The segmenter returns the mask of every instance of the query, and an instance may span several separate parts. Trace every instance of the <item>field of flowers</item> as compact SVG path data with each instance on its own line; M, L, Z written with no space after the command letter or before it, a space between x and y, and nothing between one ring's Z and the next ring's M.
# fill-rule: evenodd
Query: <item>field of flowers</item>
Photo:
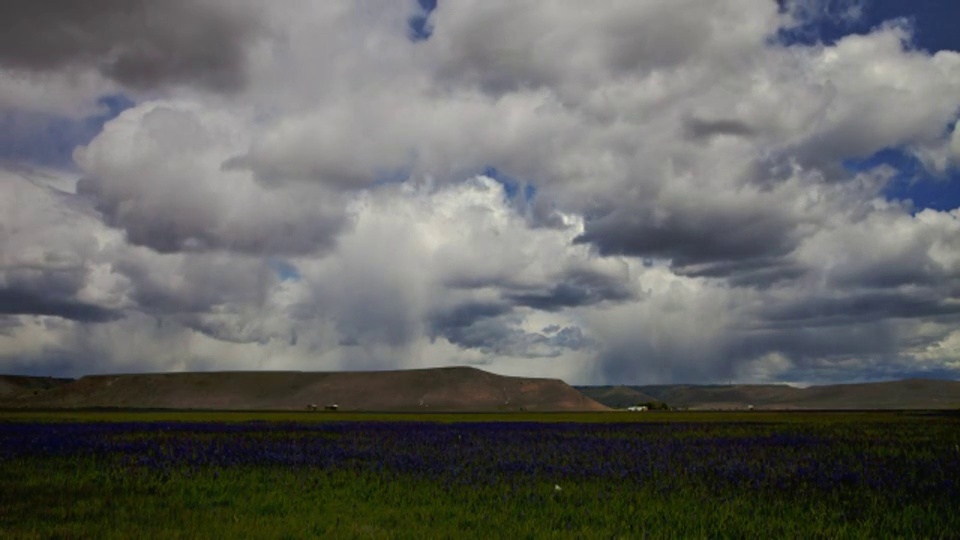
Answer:
M960 527L960 417L948 415L756 415L749 423L718 414L703 418L667 413L637 421L596 422L482 421L445 422L406 420L274 421L168 421L55 421L0 417L0 538L374 537L633 538L724 537L869 538L896 537L956 538Z

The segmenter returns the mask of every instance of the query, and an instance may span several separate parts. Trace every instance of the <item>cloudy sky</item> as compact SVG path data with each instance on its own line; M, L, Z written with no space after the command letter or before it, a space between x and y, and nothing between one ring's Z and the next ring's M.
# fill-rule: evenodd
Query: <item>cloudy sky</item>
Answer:
M573 383L759 382L823 383L921 377L960 378L960 52L960 3L944 0L642 0L520 2L492 0L393 1L122 0L6 0L0 24L0 372L73 376L92 373L230 369L354 370L470 365L505 374L559 377Z

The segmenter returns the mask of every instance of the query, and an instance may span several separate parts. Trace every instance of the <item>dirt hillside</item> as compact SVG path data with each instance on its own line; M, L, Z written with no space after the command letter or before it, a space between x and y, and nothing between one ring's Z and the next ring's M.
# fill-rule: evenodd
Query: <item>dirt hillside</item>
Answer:
M587 411L606 410L604 406L588 398L560 380L501 376L470 367L451 367L419 370L357 372L201 372L86 376L35 396L5 402L6 406L48 408L77 407L249 410L302 410L314 405L321 409L336 403L338 410L375 411Z
M640 404L657 402L658 400L634 388L626 386L577 386L576 389L588 397L611 408L621 409Z
M898 381L851 384L823 385L800 388L783 385L665 385L632 387L675 407L698 409L740 409L752 406L759 409L945 409L960 409L960 381L925 379L909 379Z
M39 395L73 381L74 379L15 375L0 375L0 401L9 400L26 399L30 397Z

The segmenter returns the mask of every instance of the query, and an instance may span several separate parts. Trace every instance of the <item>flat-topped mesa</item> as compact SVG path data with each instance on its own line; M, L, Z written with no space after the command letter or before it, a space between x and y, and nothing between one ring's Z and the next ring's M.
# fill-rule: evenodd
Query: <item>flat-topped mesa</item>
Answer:
M598 411L607 409L560 380L501 376L468 366L388 371L338 372L255 371L202 372L97 375L86 376L35 396L3 404L7 406L63 408L142 408L165 409L264 410L411 411Z

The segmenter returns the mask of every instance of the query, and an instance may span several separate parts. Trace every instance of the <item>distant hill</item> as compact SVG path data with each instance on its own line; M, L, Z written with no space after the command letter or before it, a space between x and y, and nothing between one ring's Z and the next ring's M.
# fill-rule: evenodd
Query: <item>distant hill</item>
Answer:
M586 411L607 410L604 406L588 398L560 380L501 376L470 367L451 367L431 369L359 372L204 372L104 375L88 376L49 388L36 394L13 393L8 396L0 396L0 406L24 408L134 408L244 410L303 410L314 404L320 408L336 404L339 410L392 411Z
M29 396L38 395L73 381L73 379L63 378L41 377L13 375L0 375L0 401L11 399L17 399Z
M852 384L808 387L797 401L798 406L808 408L812 405L818 405L836 409L859 408L862 403L870 403L876 408L905 409L921 409L960 408L960 381L921 379L910 379L900 381L866 384Z
M582 386L576 387L579 391L588 397L611 408L622 409L639 404L646 403L658 402L659 400L633 387L625 386Z
M786 385L690 385L586 386L572 387L560 380L501 376L470 367L413 370L360 372L204 372L86 376L79 379L0 375L0 408L138 408L239 410L302 410L313 404L320 408L336 403L339 410L399 411L582 411L620 409L641 403L662 402L672 407L702 410L717 409L859 409L960 409L960 381L917 379L876 383L828 385L799 388Z
M803 393L802 389L785 385L658 385L638 387L673 407L708 409L746 408L751 405L755 407L784 408L797 408L789 405ZM811 408L824 408L815 406Z
M960 408L960 381L925 379L907 379L909 380L874 383L828 385L799 388L786 385L654 385L626 387L676 408L704 409L744 409L752 406L758 409L949 409ZM607 399L605 393L595 390L611 387L577 387L580 391L613 408L623 408L617 398Z

